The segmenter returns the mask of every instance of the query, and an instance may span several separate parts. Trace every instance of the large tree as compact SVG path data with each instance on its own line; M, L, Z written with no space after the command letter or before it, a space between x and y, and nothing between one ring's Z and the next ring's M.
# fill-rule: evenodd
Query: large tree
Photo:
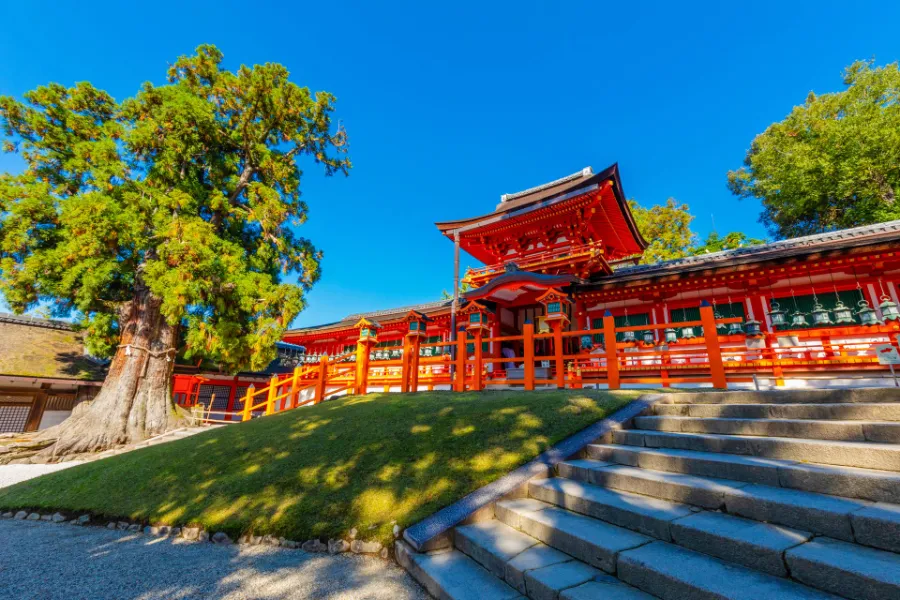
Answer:
M730 232L722 236L713 230L702 243L690 226L695 217L690 213L689 206L683 203L679 204L674 198L669 198L664 205L654 205L649 208L643 207L634 200L629 200L629 205L638 228L644 238L650 242L641 258L641 264L651 264L700 254L704 254L765 243L764 240L750 237L740 232Z
M648 264L689 256L697 240L696 234L689 227L695 216L690 214L688 204L680 204L673 198L669 198L664 205L654 205L647 209L633 200L629 200L629 206L639 231L649 243L642 256L641 263Z
M24 311L40 302L50 302L56 314L74 314L84 326L89 349L95 354L113 356L105 383L90 407L42 435L54 443L45 452L51 456L96 450L152 436L174 426L180 418L169 393L175 355L210 359L230 370L262 367L273 358L275 343L304 305L304 293L319 278L320 251L294 231L307 218L307 205L301 200L298 158L307 157L323 166L326 175L348 171L346 133L331 123L334 99L330 93L314 93L289 81L289 72L280 64L242 66L233 73L222 68L222 54L213 46L200 46L195 55L181 57L168 69L168 85L144 84L137 95L120 103L86 82L69 88L53 84L26 93L22 102L10 97L0 97L0 123L6 136L5 150L19 153L27 165L21 174L0 176L0 287L12 309ZM288 274L297 274L299 285L284 282Z
M738 197L759 199L765 208L760 219L773 234L782 237L797 236L900 218L900 204L896 201L900 187L900 70L897 63L875 68L872 62L856 62L844 71L844 91L817 96L811 92L803 105L795 107L784 120L773 124L754 139L741 168L728 173L728 186Z

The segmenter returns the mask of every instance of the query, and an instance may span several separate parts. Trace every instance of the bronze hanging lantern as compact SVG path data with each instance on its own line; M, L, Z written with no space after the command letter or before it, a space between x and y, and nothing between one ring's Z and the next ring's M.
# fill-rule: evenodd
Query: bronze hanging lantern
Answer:
M580 346L582 350L591 350L593 346L593 341L591 335L584 335L580 337Z
M713 305L714 309L714 318L716 322L716 329L722 334L726 333L727 328L727 324L719 322L724 318L719 312L717 306L714 301Z
M773 298L770 306L769 317L772 325L776 327L782 327L787 324L786 315L786 311L782 310L779 303Z
M806 314L798 310L794 313L792 317L791 326L795 328L808 327L809 325L806 319Z
M643 333L643 340L646 345L655 345L655 337L653 331L649 330Z
M670 327L665 329L665 337L666 343L673 344L677 342L677 331L673 328Z
M815 301L813 309L811 312L812 319L815 326L827 326L833 324L829 311L814 297Z
M839 298L833 309L834 317L834 322L837 324L854 324L854 320L852 310L851 308L846 306Z
M728 331L729 335L737 335L744 334L743 326L741 322L734 322L729 325Z
M693 327L690 326L681 328L682 339L692 339L696 336Z
M891 300L886 294L881 299L882 301L879 306L882 314L882 317L885 322L890 321L895 321L900 320L900 312L896 303Z
M747 336L755 337L762 335L760 322L753 319L749 319L745 324L745 332Z
M635 332L633 331L627 331L623 332L623 341L627 343L634 343L636 340Z
M857 315L859 316L861 324L865 326L872 326L881 324L876 312L868 303L865 299L859 300Z

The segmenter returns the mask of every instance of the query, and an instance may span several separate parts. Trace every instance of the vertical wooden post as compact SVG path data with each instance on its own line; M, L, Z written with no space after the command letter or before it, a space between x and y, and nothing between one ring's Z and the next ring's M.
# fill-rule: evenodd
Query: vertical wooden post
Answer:
M466 354L467 335L463 329L457 337L456 360L455 368L456 372L456 378L454 381L454 389L458 392L464 392L466 389Z
M320 360L319 366L318 379L316 385L314 400L313 404L318 404L324 400L326 391L327 375L329 360L328 355L323 355Z
M666 349L661 351L662 356L661 364L662 362L661 375L661 384L663 388L670 388L671 384L669 380L669 371L667 368L671 363L671 357L670 352L667 345Z
M418 392L419 378L419 363L421 343L421 339L419 336L415 336L411 341L410 347L409 368L409 391L414 392Z
M249 421L252 417L252 407L253 395L255 391L255 386L251 384L248 389L244 397L242 421Z
M412 357L411 356L411 341L408 336L403 338L403 350L401 358L401 373L400 392L404 393L409 391L410 367Z
M722 360L714 314L712 306L705 300L701 303L700 312L700 318L703 329L711 375L712 383L714 388L723 389L727 389L727 383L725 375L724 365Z
M563 358L563 349L562 322L558 321L553 321L551 325L553 334L554 358L556 377L555 376L557 389L565 389L566 385L565 383L566 377Z
M615 321L610 311L606 310L603 319L604 339L607 363L607 375L608 389L613 390L620 389L620 384L619 367L617 355L617 349Z
M530 322L526 322L523 326L523 374L524 390L531 391L535 389L534 372L535 374L534 359L534 325Z
M479 391L483 389L482 375L483 367L483 356L482 345L483 333L481 329L478 329L475 335L474 342L474 357L473 372L472 389L475 391Z
M369 344L361 341L357 345L356 374L355 381L355 392L358 396L367 394L369 369Z
M41 389L35 396L24 427L24 432L38 431L45 409L48 397L47 390Z
M277 376L272 376L269 382L265 412L264 414L267 416L274 413L274 409L275 397L277 394L278 383L277 385L278 380Z
M299 392L298 388L299 382L299 377L301 368L299 365L294 368L291 383L291 389L289 397L290 403L290 408L292 409L296 408L299 403Z

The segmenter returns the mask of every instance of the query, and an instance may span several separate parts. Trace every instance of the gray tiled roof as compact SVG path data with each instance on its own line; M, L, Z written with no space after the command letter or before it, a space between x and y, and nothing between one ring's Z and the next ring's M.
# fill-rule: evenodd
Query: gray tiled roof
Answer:
M394 315L399 316L404 315L412 310L425 313L437 309L449 306L452 300L441 300L430 302L375 311L351 314L336 322L292 329L285 333L289 335L332 328L350 327L364 317L368 319L382 318Z
M611 277L616 277L671 269L671 267L709 265L738 258L763 256L767 254L802 249L831 242L848 241L881 234L900 233L900 220L886 222L794 238L758 245L664 261L657 263L618 267Z
M449 305L452 301L448 299L419 304L368 312L352 314L347 316L344 320L358 320L363 317L370 318L375 318L398 313L406 313L412 310L421 312L444 307Z
M0 322L19 324L52 329L69 330L73 330L73 326L70 322L48 319L26 315L18 315L2 312L0 312Z

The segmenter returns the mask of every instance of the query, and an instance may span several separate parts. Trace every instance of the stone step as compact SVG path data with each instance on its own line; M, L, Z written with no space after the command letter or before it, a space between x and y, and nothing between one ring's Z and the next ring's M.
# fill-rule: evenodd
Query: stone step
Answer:
M795 464L795 461L785 461L747 456L662 448L647 448L635 446L615 445L589 445L585 452L590 459L660 471L675 472L779 486L778 467Z
M601 445L589 445L586 452L588 457L604 462L639 467L652 470L682 473L763 484L878 502L900 503L900 472L829 465L819 465L787 460L759 458L747 456L664 448L645 448L633 446Z
M900 421L900 401L894 403L796 404L655 404L651 411L658 416L673 416L727 418L834 420L889 421Z
M879 502L864 509L854 512L850 516L856 541L863 544L891 551L900 554L900 505L883 502Z
M685 433L704 433L749 436L761 436L838 441L900 443L900 422L881 422L836 420L725 418L678 416L647 416L634 418L635 429Z
M674 543L680 546L775 576L786 577L788 573L783 560L784 551L811 540L813 533L743 518L723 513L704 511L673 522L671 531Z
M900 389L886 388L859 388L804 390L792 390L788 389L760 391L744 390L737 390L709 392L688 392L667 395L666 402L676 404L816 404L835 403L839 404L858 403L900 403Z
M529 548L539 543L536 539L522 533L496 520L491 520L454 528L454 546L475 560L499 578L505 578L506 565L509 561Z
M617 556L621 552L650 542L652 538L599 520L584 516L532 499L523 499L497 502L494 510L496 518L501 522L589 565L612 574L616 573Z
M790 600L836 600L835 596L786 579L753 570L661 541L657 541L625 552L620 555L618 577L637 588L666 600L756 600L767 599Z
M637 430L617 430L613 432L614 444L658 448L667 448L731 454L790 460L831 465L836 465L890 471L900 471L900 445L883 443L832 441L778 437L763 437L698 433L679 433Z
M544 501L667 541L673 541L679 545L778 576L788 576L783 559L784 551L811 538L813 534L716 512L698 512L686 505L599 487L579 482L557 478L534 482L528 487L532 498Z
M559 477L529 482L529 495L534 499L551 504L647 535L666 541L671 541L670 525L672 521L691 515L698 509L682 504L620 490L601 487L580 481Z
M632 588L612 577L532 538L496 520L492 520L456 528L454 535L456 547L468 555L525 596L537 600L567 598L574 600L591 597L589 593L604 591L609 597L633 600L647 600L653 597Z
M581 483L593 484L636 495L641 499L647 496L665 500L723 510L730 514L809 531L814 533L900 553L900 505L886 502L873 503L864 499L854 499L799 489L746 483L688 473L665 472L590 460L574 460L561 463L558 468L560 475ZM834 490L844 494L868 486L869 493L881 489L894 498L900 497L882 482L866 477L867 471L832 466L818 478L808 465L797 465L785 470L787 483L802 483L799 476L806 473L818 492ZM653 521L648 518L654 513L644 514L643 529L635 529L664 540L665 515L676 515L675 505L669 504L669 513L657 512ZM566 508L601 518L616 517L611 508L595 514L586 509L585 501L568 497ZM673 453L681 462L673 462L672 469L681 464L684 470L692 471L687 451L657 450L638 450L638 452ZM563 484L549 480L532 483L531 488L544 484L548 487L541 499L552 503L551 490L555 487L562 488ZM624 522L609 521L625 526ZM577 489L570 486L567 491Z
M722 509L725 504L725 493L749 485L749 483L674 473L661 472L591 460L571 460L558 464L557 469L560 477L665 500L712 509Z
M785 560L793 578L814 587L855 600L879 600L900 598L900 555L823 537L789 550L785 553Z
M510 600L523 598L520 593L488 571L467 555L457 550L451 550L432 553L418 553L402 541L397 541L395 547L397 560L432 596L440 600Z

